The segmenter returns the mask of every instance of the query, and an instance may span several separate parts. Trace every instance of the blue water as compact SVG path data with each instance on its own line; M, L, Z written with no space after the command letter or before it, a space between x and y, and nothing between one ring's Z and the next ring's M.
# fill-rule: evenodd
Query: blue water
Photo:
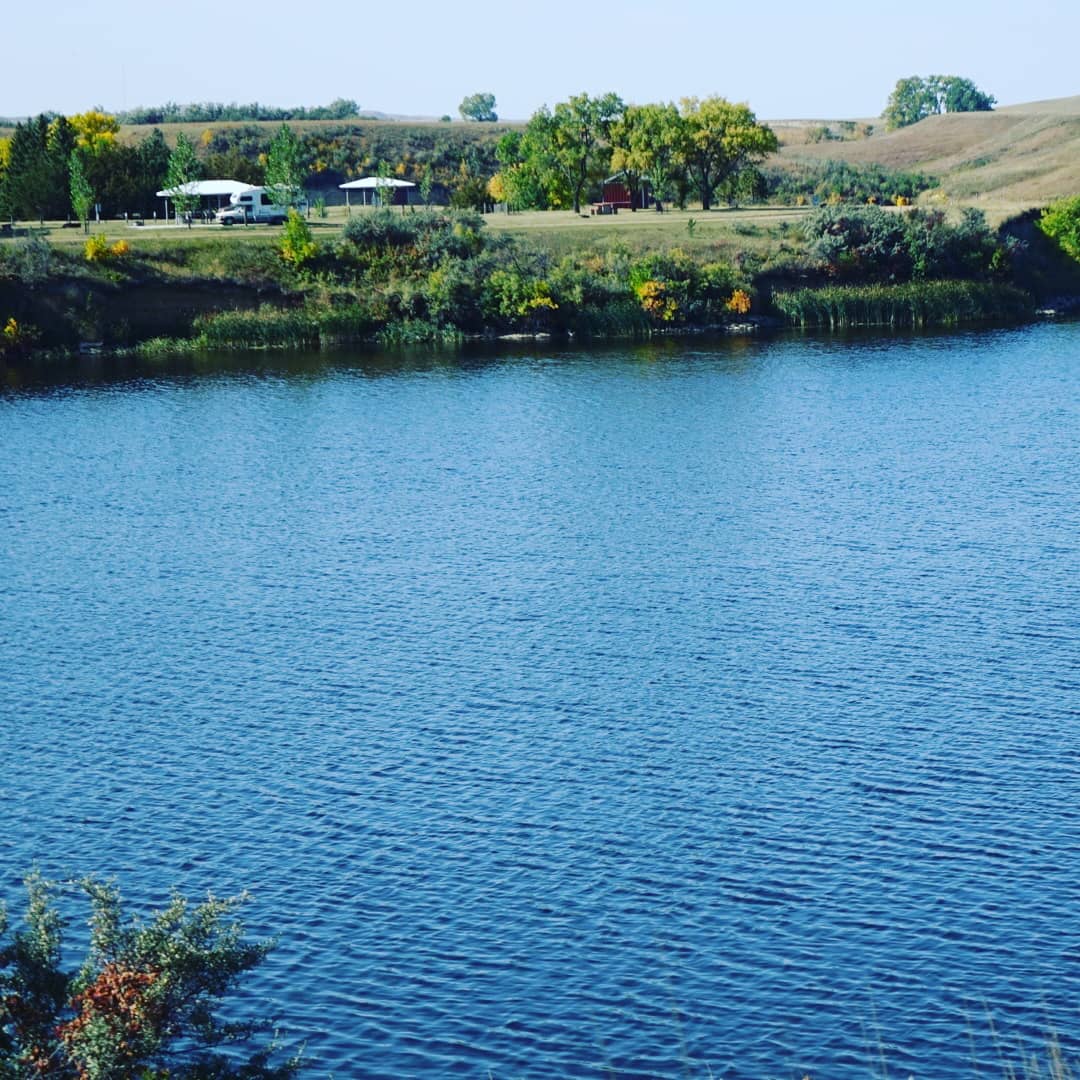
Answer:
M193 375L80 374L0 391L0 893L17 904L21 876L36 859L46 874L113 874L136 911L164 901L173 885L190 895L251 889L247 925L282 941L248 989L306 1048L316 1076L737 1077L997 1076L1056 1028L1075 1057L1080 1019L1080 325L1055 325L970 335L846 340L801 338L461 356L230 359Z

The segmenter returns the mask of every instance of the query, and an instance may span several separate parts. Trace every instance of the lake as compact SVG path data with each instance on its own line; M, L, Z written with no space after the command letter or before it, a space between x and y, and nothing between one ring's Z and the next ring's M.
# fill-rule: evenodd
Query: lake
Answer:
M191 896L251 889L247 926L282 941L246 986L306 1049L318 1077L733 1077L998 1076L1056 1030L1075 1059L1080 1031L1080 324L950 335L665 342L587 350L544 345L446 355L215 357L191 372L124 374L108 363L36 381L11 372L0 396L0 627L5 665L0 687L0 894L17 908L23 873L114 875L135 911L164 902L174 886Z

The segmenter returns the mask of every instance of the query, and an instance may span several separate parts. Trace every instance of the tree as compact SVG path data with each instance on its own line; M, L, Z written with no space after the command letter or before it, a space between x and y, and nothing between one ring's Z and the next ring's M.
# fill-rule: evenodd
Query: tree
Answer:
M543 107L531 118L522 139L521 148L538 172L547 175L549 190L553 188L572 203L575 213L579 213L583 196L588 185L602 179L610 161L608 142L612 128L625 111L625 105L616 94L610 93L594 98L582 93L556 105L554 111Z
M743 103L733 104L721 97L714 96L701 100L694 98L682 98L680 114L683 121L679 146L681 158L697 187L703 210L709 211L717 186L728 183L746 168L753 166L778 149L778 142L774 133L767 125L759 124L749 106Z
M927 77L912 76L898 80L888 100L883 114L887 130L894 130L920 121L932 115L948 112L990 111L996 103L995 98L978 89L971 80L955 76L932 75Z
M137 151L137 193L135 209L148 216L154 211L157 205L157 191L165 187L170 158L170 152L161 129L155 127L151 133L138 144Z
M4 180L4 202L9 213L14 217L37 217L43 223L48 205L56 201L52 190L54 175L48 152L49 119L43 114L23 124L17 124L11 138L8 163Z
M1037 226L1043 233L1056 242L1063 251L1074 259L1080 260L1080 194L1056 201L1043 211Z
M84 233L89 233L89 215L94 202L94 192L86 176L81 154L77 149L72 151L69 164L69 183L71 204L77 218L83 223Z
M166 174L165 187L171 194L177 213L186 216L199 207L199 196L190 189L200 177L201 171L194 146L184 133L180 132L170 157Z
M485 92L472 94L464 98L459 107L459 111L463 119L482 122L493 122L499 120L495 110L496 99L494 94Z
M419 189L420 194L425 206L430 207L434 183L434 171L432 165L429 163L423 166L420 174Z
M56 117L50 122L46 142L46 168L48 175L49 201L45 215L53 219L68 217L71 205L69 198L70 161L76 145L76 130L67 118L61 115Z
M77 134L79 147L93 154L109 149L117 143L120 126L116 117L98 110L93 110L71 116L71 123Z
M11 141L10 137L0 138L0 217L7 217L10 213L8 206L6 194L6 176L10 160Z
M208 175L218 177L227 177L252 186L262 186L265 182L265 175L263 167L235 147L227 151L206 154L205 169Z
M286 123L282 123L269 148L265 170L266 186L275 205L285 208L294 207L301 202L306 171L302 163L302 149L299 137L292 131Z
M972 81L965 78L953 76L944 78L942 101L945 112L954 112L991 111L996 103L996 98L978 89Z
M262 962L273 943L247 941L233 913L244 898L215 899L193 906L179 896L145 923L124 919L116 888L88 878L71 887L90 902L89 945L81 968L63 967L63 921L56 904L62 887L33 873L25 880L28 901L22 927L11 934L4 913L0 911L0 1076L14 1080L33 1077L48 1080L91 1080L233 1078L285 1079L298 1071L297 1058L271 1065L276 1047L262 1038L269 1029L267 1022L226 1023L216 1015L221 999L234 990L241 976ZM231 1047L228 1056L217 1051L222 1044Z
M499 176L504 200L509 210L536 209L547 209L550 203L544 180L543 164L545 151L542 147L536 146L522 131L508 131L500 138L495 148L495 156L500 165Z
M638 190L642 179L648 179L657 200L667 198L674 175L680 168L678 150L683 134L683 121L674 104L651 104L642 106L629 106L620 121L613 126L611 135L612 147L611 169L615 172L624 172L632 194Z

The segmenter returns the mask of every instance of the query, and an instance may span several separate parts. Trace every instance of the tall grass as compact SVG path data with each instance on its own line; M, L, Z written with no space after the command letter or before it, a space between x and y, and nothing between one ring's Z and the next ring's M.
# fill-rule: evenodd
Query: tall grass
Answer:
M921 281L890 285L834 286L774 293L772 299L775 310L792 325L803 327L825 327L831 329L866 326L911 327L951 326L967 322L1016 320L1031 316L1035 303L1027 293L1011 285L969 281Z
M195 323L197 345L204 348L246 348L250 349L301 348L319 345L319 332L317 322L303 309L281 309L266 305L254 310L226 311L198 318Z
M357 304L345 306L309 306L301 308L279 308L266 304L255 310L239 310L220 312L196 319L194 345L201 349L278 349L311 348L333 344L367 340L375 335L377 325L367 308Z

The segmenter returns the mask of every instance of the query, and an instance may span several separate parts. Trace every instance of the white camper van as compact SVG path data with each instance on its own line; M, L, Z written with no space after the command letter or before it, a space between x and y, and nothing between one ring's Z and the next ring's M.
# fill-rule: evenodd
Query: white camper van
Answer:
M287 217L287 208L275 204L266 187L250 187L242 191L230 195L230 206L218 211L214 218L217 222L227 226L235 223L262 222L273 224L283 223Z

